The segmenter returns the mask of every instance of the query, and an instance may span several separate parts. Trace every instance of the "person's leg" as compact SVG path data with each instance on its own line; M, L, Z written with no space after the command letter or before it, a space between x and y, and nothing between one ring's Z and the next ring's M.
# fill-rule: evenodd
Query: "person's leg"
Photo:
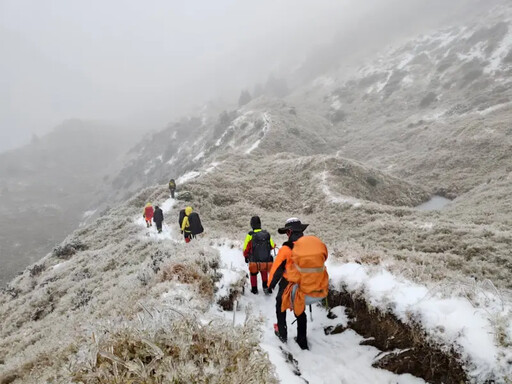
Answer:
M268 288L267 284L268 280L268 272L266 271L261 271L260 274L261 272L262 283L263 289L267 289Z
M258 272L255 273L251 272L250 273L250 279L251 287L251 291L253 294L257 294L258 293L257 282L257 276Z
M296 340L301 349L306 350L304 349L309 349L308 347L307 336L307 318L306 311L303 312L303 313L298 316L297 317L297 336Z
M282 295L288 283L283 277L279 284L279 289L276 298L276 312L278 331L278 337L282 340L280 341L286 342L287 338L286 311L281 311Z
M146 224L149 229L149 227L150 225L148 220L146 218Z

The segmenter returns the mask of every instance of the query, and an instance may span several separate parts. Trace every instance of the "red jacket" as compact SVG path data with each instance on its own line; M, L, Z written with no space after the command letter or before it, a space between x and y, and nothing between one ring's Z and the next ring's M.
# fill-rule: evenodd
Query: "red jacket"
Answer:
M144 211L145 215L145 219L147 220L151 220L152 219L154 214L154 210L152 206L147 206L149 207L145 207Z

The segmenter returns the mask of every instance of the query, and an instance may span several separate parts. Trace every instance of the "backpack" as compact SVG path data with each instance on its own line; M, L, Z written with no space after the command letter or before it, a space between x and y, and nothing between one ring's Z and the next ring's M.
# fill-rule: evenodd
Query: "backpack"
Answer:
M195 212L191 212L188 217L189 223L189 227L190 232L192 235L196 235L202 233L203 233L204 230L200 220L199 215Z
M180 210L179 215L179 229L181 229L183 220L185 216L185 209L181 209L183 210Z
M252 236L252 241L251 254L249 258L250 262L260 263L264 262L264 263L273 261L271 254L270 234L266 230L262 230L257 232L249 232Z
M169 183L169 188L174 188L176 187L174 179L171 179Z
M329 277L325 265L328 255L326 246L320 239L314 236L303 236L294 242L291 259L292 263L287 271L288 281L298 284L298 289L305 295L316 298L322 298L328 295Z

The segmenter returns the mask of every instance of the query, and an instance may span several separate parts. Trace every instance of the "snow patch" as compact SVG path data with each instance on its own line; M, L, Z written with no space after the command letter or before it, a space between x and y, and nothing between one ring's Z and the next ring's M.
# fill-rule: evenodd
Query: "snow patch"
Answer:
M200 176L200 172L194 171L190 171L179 177L176 181L177 184L182 184L199 176Z
M509 53L512 48L512 31L509 31L501 42L499 46L494 52L490 59L490 63L484 70L485 73L490 73L494 72L498 70L503 61L504 57Z
M475 367L470 374L474 377L481 378L492 377L493 372L506 370L505 347L498 347L495 343L495 330L492 323L492 319L501 315L510 314L512 308L505 308L501 299L491 292L477 291L473 294L483 296L488 304L485 308L479 307L475 308L466 298L458 297L445 298L424 286L394 276L384 269L370 271L370 267L354 263L335 265L332 261L328 263L329 276L339 286L344 285L349 292L363 292L369 303L385 312L390 311L406 324L412 320L419 321L433 339L455 347L463 357L470 361Z
M194 160L192 161L197 161L204 157L204 153L205 155L204 151L202 151L192 159Z
M328 172L324 171L319 175L321 180L320 185L322 191L326 197L328 201L339 204L349 204L356 208L361 206L363 204L359 200L351 197L341 195L337 195L331 192L329 188L327 180L328 178Z
M84 212L82 216L83 219L86 219L91 216L95 214L97 210L98 209L93 209L95 210L89 210Z

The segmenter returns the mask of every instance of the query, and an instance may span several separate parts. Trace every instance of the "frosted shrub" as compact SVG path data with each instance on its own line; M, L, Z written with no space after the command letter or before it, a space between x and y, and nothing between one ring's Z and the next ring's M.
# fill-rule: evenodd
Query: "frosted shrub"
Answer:
M209 323L203 326L192 316L179 315L153 314L148 311L149 316L140 317L141 323L138 327L122 326L116 329L105 329L94 335L86 353L82 351L72 369L73 382L91 384L124 383L156 384L171 383L277 383L273 367L259 345L258 335L254 333L255 324L248 323L241 327L231 328L227 324ZM102 334L99 340L96 335Z

